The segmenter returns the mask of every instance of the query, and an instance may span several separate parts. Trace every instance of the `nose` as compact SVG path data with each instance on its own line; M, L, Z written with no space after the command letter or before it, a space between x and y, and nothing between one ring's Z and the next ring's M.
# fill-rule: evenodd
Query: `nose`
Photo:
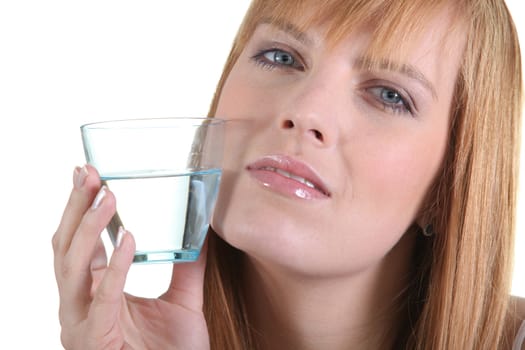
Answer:
M302 118L292 117L288 116L281 120L281 126L280 126L282 130L290 130L297 129L298 133L313 141L317 144L322 145L326 143L327 139L327 133L322 131L321 132L321 127L314 127L313 125L307 126L305 122Z
M326 89L321 86L311 88L306 87L301 91L295 94L290 94L278 116L277 121L279 129L291 134L293 133L298 137L318 147L328 147L337 142L339 131L337 114L340 107L335 96Z

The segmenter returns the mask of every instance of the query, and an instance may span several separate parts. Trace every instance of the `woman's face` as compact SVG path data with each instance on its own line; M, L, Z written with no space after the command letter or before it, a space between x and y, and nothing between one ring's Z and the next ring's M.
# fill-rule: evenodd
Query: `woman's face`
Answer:
M330 50L326 45L321 28L298 32L291 23L280 26L260 24L234 66L223 88L216 115L231 120L228 130L222 185L212 225L221 237L253 258L286 267L304 274L337 274L361 271L382 261L417 218L418 210L442 163L447 145L451 101L463 49L463 39L450 34L444 36L450 24L447 14L435 18L404 62L395 62L398 69L365 69L368 34L364 31L351 34Z

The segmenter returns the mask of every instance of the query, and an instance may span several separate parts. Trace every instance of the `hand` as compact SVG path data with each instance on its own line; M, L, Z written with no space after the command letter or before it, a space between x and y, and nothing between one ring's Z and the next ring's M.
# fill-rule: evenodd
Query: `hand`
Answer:
M138 298L123 292L127 273L131 265L135 249L134 239L129 232L121 231L118 246L114 251L108 266L106 255L100 235L116 211L115 198L109 189L101 186L100 178L94 167L75 168L74 186L57 231L53 237L54 265L60 298L59 318L62 329L61 340L65 349L197 349L209 349L209 338L206 322L202 311L203 297L203 286L206 252L205 246L198 261L194 263L175 264L170 285L167 292L157 299Z

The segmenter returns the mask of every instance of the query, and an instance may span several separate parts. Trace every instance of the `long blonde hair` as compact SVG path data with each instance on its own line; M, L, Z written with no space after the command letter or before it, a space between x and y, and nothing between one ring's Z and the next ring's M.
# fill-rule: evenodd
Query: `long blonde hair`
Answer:
M466 47L456 84L450 125L449 148L441 170L424 206L424 215L432 220L436 233L432 239L420 239L414 259L415 268L413 282L406 293L404 306L406 324L397 337L396 348L417 349L497 349L510 347L510 340L505 336L510 314L509 301L513 254L520 122L522 95L521 59L515 27L503 0L444 0L440 1L406 0L254 0L239 31L221 77L209 114L214 115L222 88L231 70L259 22L277 22L290 19L301 28L319 24L328 25L328 39L335 43L360 25L372 24L375 29L370 49L371 57L382 57L393 52L400 52L399 43L417 42L417 35L435 12L447 6L453 8L455 28L466 32ZM243 294L242 267L243 254L210 232L208 258L205 283L205 310L213 349L257 349L256 333L251 328Z

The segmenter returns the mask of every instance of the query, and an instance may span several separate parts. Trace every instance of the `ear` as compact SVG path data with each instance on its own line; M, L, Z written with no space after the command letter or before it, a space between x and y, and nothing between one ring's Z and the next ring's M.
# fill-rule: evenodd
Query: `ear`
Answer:
M434 224L435 224L433 219L429 214L429 212L425 214L420 215L416 218L415 223L419 228L424 236L425 236L429 237L434 235Z
M421 230L423 232L431 225L436 225L436 216L437 212L435 207L436 203L435 201L431 201L428 199L426 199L421 206L418 211L415 218L414 222ZM426 198L430 198L428 194Z
M429 224L433 224L434 223L434 219L432 215L433 214L429 209L421 211L416 217L415 222L415 224L422 230L424 230Z

